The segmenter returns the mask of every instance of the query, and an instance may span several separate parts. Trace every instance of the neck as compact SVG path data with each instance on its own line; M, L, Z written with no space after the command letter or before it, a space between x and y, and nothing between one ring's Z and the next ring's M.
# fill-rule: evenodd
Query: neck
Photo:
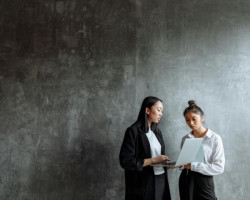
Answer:
M196 138L200 138L204 136L205 136L206 133L208 129L206 129L206 128L202 126L201 128L197 130L193 130L192 132L193 134Z
M151 127L151 123L153 122L149 121L148 122L149 129Z

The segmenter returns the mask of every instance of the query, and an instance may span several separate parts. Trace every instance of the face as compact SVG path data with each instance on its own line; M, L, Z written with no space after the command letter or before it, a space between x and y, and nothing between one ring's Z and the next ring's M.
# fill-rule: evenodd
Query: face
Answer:
M163 105L161 101L157 101L150 109L148 108L146 108L146 113L148 117L148 121L151 125L152 122L157 123L159 122L162 116L163 109Z
M198 130L203 126L202 123L204 120L204 115L202 116L199 114L197 114L191 111L189 111L189 112L185 114L185 119L188 126L193 130Z

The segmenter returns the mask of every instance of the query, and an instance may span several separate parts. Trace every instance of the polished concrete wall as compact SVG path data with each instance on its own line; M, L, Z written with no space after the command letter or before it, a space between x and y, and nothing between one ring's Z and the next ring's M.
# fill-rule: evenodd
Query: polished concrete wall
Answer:
M218 133L223 139L226 157L226 165L224 174L215 177L216 194L219 200L235 199L244 200L249 199L250 150L249 146L250 78L250 2L245 0L204 0L200 1L140 0L82 0L61 1L53 0L29 0L25 1L11 0L2 0L0 6L0 129L0 199L11 200L70 200L111 200L124 199L124 175L118 160L118 156L125 129L136 120L141 102L145 96L154 95L163 99L164 115L159 125L164 135L167 155L173 159L178 156L181 137L189 132L182 115L189 99L195 99L205 113L206 126ZM169 176L172 198L178 200L178 182L179 170L170 170Z

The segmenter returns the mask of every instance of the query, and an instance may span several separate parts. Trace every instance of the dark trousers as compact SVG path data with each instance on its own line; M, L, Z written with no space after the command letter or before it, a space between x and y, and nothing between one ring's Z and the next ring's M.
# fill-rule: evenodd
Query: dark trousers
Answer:
M215 200L217 199L215 195L214 186L213 176L207 176L190 170L184 169L181 174L179 180L179 188L180 200Z
M155 200L164 200L165 198L164 199L165 195L165 173L160 175L155 175Z

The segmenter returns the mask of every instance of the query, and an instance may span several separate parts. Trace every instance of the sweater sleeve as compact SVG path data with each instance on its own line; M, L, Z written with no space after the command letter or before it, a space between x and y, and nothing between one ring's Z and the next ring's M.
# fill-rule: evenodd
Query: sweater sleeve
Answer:
M122 144L119 156L120 162L121 167L125 169L125 170L136 171L142 171L144 162L144 159L142 158L138 158L137 154L138 154L137 150L138 146L138 133L134 132L131 128L128 128L125 133L124 139Z

